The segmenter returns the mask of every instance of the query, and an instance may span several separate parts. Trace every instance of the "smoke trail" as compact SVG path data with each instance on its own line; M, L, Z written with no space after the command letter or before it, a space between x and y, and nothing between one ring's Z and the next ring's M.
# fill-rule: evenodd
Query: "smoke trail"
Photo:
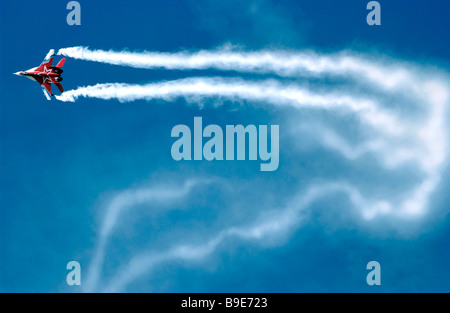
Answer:
M210 184L214 179L193 179L187 181L183 184L169 187L165 186L158 186L151 188L145 188L134 190L129 190L121 193L114 198L109 205L101 227L99 238L95 254L89 268L89 276L84 285L85 291L90 292L95 290L101 275L102 265L104 261L107 244L110 236L119 219L120 215L138 205L148 203L153 205L163 203L172 203L189 195L192 189L200 184Z
M425 111L419 120L409 120L395 107L387 108L367 96L349 96L338 85L335 92L314 92L294 84L272 80L258 81L245 81L240 79L192 78L143 85L115 84L99 84L65 92L56 98L62 101L74 101L80 97L89 97L125 101L161 99L168 102L180 97L193 104L208 98L224 98L237 101L245 100L268 103L276 107L289 106L299 109L321 109L355 114L372 127L374 137L356 146L348 142L334 130L322 128L315 133L321 143L352 161L367 154L379 155L382 168L390 169L409 163L415 166L422 175L421 179L399 199L374 200L363 197L357 187L339 181L313 186L300 193L276 215L252 225L226 228L206 241L196 244L177 244L165 251L147 252L132 258L105 290L110 291L122 290L137 277L150 271L159 264L176 260L199 261L210 255L228 238L256 241L298 228L301 221L299 214L315 201L330 193L344 193L363 218L368 221L382 215L406 219L423 215L427 210L431 196L441 180L441 170L447 158L447 129L445 123L449 96L447 79L434 78L424 71L414 67L407 67L397 61L383 65L351 54L321 55L314 53L291 53L279 51L241 52L227 50L169 53L137 53L91 50L80 47L60 49L60 54L81 59L134 67L176 69L182 70L205 69L229 70L242 72L271 73L281 76L297 76L316 77L324 75L338 75L340 79L352 78L359 83L365 83L374 94L380 89L402 95L401 104L405 107L412 108L414 103ZM96 289L106 250L106 243L112 231L106 219L102 231L92 266L90 291ZM117 205L113 203L108 207L107 216L114 217ZM135 197L131 196L121 207L132 206Z
M405 123L401 123L395 118L393 113L384 112L373 100L362 98L355 98L347 95L337 94L314 93L294 85L283 85L274 80L254 82L249 82L239 79L207 78L189 78L172 81L153 83L142 85L118 84L120 83L98 84L93 86L81 87L75 90L66 91L56 98L61 101L69 101L73 102L80 97L86 97L104 99L116 99L120 101L150 100L159 99L167 101L172 101L180 96L190 102L197 102L206 97L222 97L234 100L248 100L268 102L276 106L292 106L298 108L334 109L347 110L357 114L366 122L382 131L389 132L394 135L398 135L404 131L403 127Z
M331 182L326 184L312 186L305 191L298 194L290 204L269 218L263 219L253 225L226 228L211 238L202 243L196 244L176 244L166 251L146 252L132 258L128 264L117 274L103 290L108 291L120 291L141 275L147 274L160 264L180 260L188 262L198 262L215 252L226 239L235 238L244 241L260 241L270 236L275 237L286 232L290 232L299 227L302 220L299 214L315 201L327 195L339 192L345 194L364 219L369 220L379 216L390 216L400 218L406 218L421 215L427 206L430 196L440 180L439 170L446 158L446 150L442 142L446 142L445 129L444 125L445 107L448 100L448 95L442 84L430 83L425 85L423 91L428 97L427 103L430 112L426 117L426 122L410 130L409 136L418 135L417 145L413 146L396 147L385 134L371 142L363 143L362 148L356 149L347 144L333 132L322 129L316 133L322 137L324 144L330 146L350 159L360 157L361 151L365 153L379 153L388 164L390 157L395 156L390 161L398 164L410 161L417 163L427 176L408 194L407 198L397 203L387 199L383 200L370 200L363 197L355 186L342 182ZM151 99L158 98L166 100L170 100L177 96L182 96L188 99L196 93L191 90L198 90L190 85L191 81L195 83L198 79L190 79L181 81L189 84L178 86L179 81L151 85L152 92L150 98L145 92L138 97L145 95L144 99ZM213 91L201 84L199 90L210 90L209 95L237 95L236 91L228 93L229 87ZM129 97L128 93L123 90L114 95L120 97ZM143 87L146 91L148 86L139 86L119 85L128 88ZM109 94L109 90L102 94L104 90L95 94L102 97ZM114 211L114 201L107 211ZM176 85L175 92L170 88ZM278 89L277 94L284 94Z
M392 207L385 201L370 201L362 197L356 188L344 182L334 182L325 184L312 186L297 195L283 208L275 210L273 215L263 217L256 223L239 227L232 227L222 230L216 235L202 243L198 244L187 244L175 245L171 248L163 252L157 252L153 251L143 253L132 258L125 267L112 279L110 283L103 291L108 292L120 292L129 284L136 279L148 273L160 264L175 261L180 261L191 262L200 261L217 250L221 243L228 239L238 239L245 241L261 242L269 237L276 237L292 232L300 227L304 218L301 214L306 209L315 201L332 194L342 193L346 195L355 208L361 209L363 215L386 214L390 214Z
M93 50L81 46L60 49L57 54L78 59L139 68L152 69L158 68L172 70L196 70L213 69L231 71L261 73L272 73L277 75L294 77L303 76L337 75L345 77L352 77L359 81L362 77L385 89L402 88L407 84L409 90L420 90L420 80L412 79L410 74L413 68L409 63L407 68L396 60L397 64L387 64L371 62L357 55L353 52L344 52L331 55L322 55L312 51L302 52L296 51L292 52L284 51L234 51L230 49L204 50L193 52L183 51L175 53L147 52L140 52Z

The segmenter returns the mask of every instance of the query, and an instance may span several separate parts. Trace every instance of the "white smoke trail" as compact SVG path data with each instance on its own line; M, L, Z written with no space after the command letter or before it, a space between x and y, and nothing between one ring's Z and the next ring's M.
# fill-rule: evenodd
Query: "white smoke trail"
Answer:
M235 238L245 241L254 240L259 241L269 236L274 236L297 229L300 223L299 213L308 207L314 201L332 193L340 192L346 194L354 207L358 209L362 217L367 220L380 216L390 216L400 218L410 217L423 214L430 197L440 180L439 170L446 157L446 149L442 142L446 142L444 122L443 118L448 97L447 93L441 84L428 84L423 90L430 96L427 103L430 110L426 123L417 126L415 132L409 135L417 134L419 143L415 146L397 148L389 142L390 138L384 135L379 139L363 144L363 148L355 149L346 144L343 140L330 131L322 130L318 132L323 138L324 144L332 147L350 159L360 157L361 151L365 153L372 152L380 154L387 163L391 162L395 164L412 161L419 165L427 176L408 195L402 202L395 203L390 200L370 200L363 197L355 187L343 182L335 182L310 187L307 191L301 193L287 207L268 219L264 219L257 224L240 227L233 227L225 229L203 243L176 245L164 252L146 252L132 258L128 265L120 271L103 291L122 291L133 281L142 275L147 274L160 264L179 260L189 262L200 261L215 252L223 241L229 238ZM156 98L170 100L175 96L183 96L189 99L191 86L173 93L167 85L159 86L155 89L163 89ZM125 206L131 206L134 200L132 196ZM114 211L115 200L107 211ZM221 95L221 92L215 91L207 95ZM121 96L128 97L128 93L117 93ZM103 256L106 247L102 247ZM231 93L222 92L229 96Z
M148 203L154 205L160 203L173 203L181 198L184 198L189 195L192 189L200 184L210 184L214 179L195 179L187 181L183 184L169 187L165 186L164 187L158 186L151 188L145 188L134 190L129 190L121 193L112 200L107 209L101 228L98 242L95 254L90 265L88 278L84 284L85 291L90 292L96 289L101 273L106 251L108 240L123 211L128 211L138 205Z
M223 97L228 99L262 101L270 103L276 106L292 106L298 108L336 109L347 110L360 116L364 121L382 131L397 135L403 133L405 122L401 123L395 118L393 113L386 112L372 100L364 98L357 98L346 95L338 94L314 93L293 84L285 86L274 80L254 82L249 82L239 79L207 78L188 78L173 81L153 83L142 85L118 84L120 83L98 84L93 86L81 87L75 90L66 91L56 98L61 101L69 101L73 102L80 97L86 97L104 99L116 99L120 101L150 100L159 99L170 101L181 96L192 103L208 97Z
M262 218L256 224L239 227L233 227L225 229L203 243L197 244L188 244L176 245L164 252L146 252L132 258L125 267L112 279L110 283L103 291L106 292L119 292L126 288L127 285L143 275L149 274L158 264L174 261L194 262L199 261L210 255L217 250L221 243L230 238L234 238L247 241L254 241L259 242L269 237L275 237L292 232L299 227L303 219L301 213L315 201L329 195L339 193L345 194L353 205L363 211L363 215L382 214L388 214L391 209L390 205L384 201L369 201L361 196L357 189L346 183L342 182L337 182L312 186L292 199L286 207L278 210L274 210L274 215Z
M209 68L242 72L271 73L281 76L298 76L315 77L323 75L338 75L344 78L351 78L366 83L375 94L381 89L403 95L402 104L409 108L416 104L425 111L421 121L410 121L393 107L388 109L370 98L349 96L342 91L332 93L314 92L290 83L271 80L261 81L245 81L240 79L192 78L141 85L115 84L101 84L68 91L57 97L60 101L74 101L80 97L91 97L103 99L116 99L120 101L149 100L157 99L170 101L180 97L189 102L196 102L205 98L222 97L232 100L247 100L269 103L277 107L290 106L299 109L321 109L352 112L376 131L373 138L355 147L334 132L323 129L316 133L324 145L333 149L351 161L366 154L377 154L382 161L381 165L388 169L409 163L415 165L424 177L399 200L387 199L380 200L366 199L357 188L346 183L336 182L311 187L301 194L277 215L253 225L227 228L201 244L177 245L163 252L147 253L134 257L105 290L110 291L122 290L137 277L150 271L159 264L175 260L198 261L213 253L225 239L233 237L243 240L258 240L297 228L300 222L299 214L313 202L326 194L340 192L345 193L364 219L369 220L382 215L406 219L423 215L427 210L432 195L441 180L441 171L448 154L447 148L448 138L445 118L449 99L447 79L433 78L423 70L409 68L397 62L383 66L359 57L347 54L324 56L313 53L261 52L210 51L170 53L137 53L90 50L80 47L60 49L60 54L81 59L144 68L158 68L188 70ZM106 249L106 243L112 228L105 227L110 230L102 233L93 264L91 291L96 289ZM122 207L133 206L132 196ZM111 204L107 212L114 212L116 206Z
M57 54L77 59L146 69L195 70L213 69L231 71L261 73L272 73L277 75L295 77L302 76L337 75L345 77L352 77L358 80L364 79L374 83L383 88L388 89L403 87L408 84L408 90L420 90L420 80L414 79L410 74L412 67L408 64L408 68L399 64L387 64L370 62L352 52L346 52L330 55L323 55L310 51L305 52L271 51L234 51L230 49L206 50L194 52L183 51L175 53L114 51L96 50L78 46L60 49Z

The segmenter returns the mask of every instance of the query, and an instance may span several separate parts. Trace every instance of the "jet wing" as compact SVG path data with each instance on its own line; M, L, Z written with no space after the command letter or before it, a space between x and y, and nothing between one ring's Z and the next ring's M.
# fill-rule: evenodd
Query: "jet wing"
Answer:
M52 94L51 87L50 83L48 83L47 79L42 77L42 76L33 77L40 85L42 89L45 96L46 96L47 100L51 100L51 97L50 97Z
M44 94L47 99L47 100L51 100L51 98L48 93L48 92L44 86L42 84L41 87Z
M52 66L53 57L55 54L55 50L53 49L51 49L46 56L40 66L35 69L37 71L43 71L44 69L49 67Z
M43 90L45 97L48 99L46 100L51 100L52 92L52 86L48 83L45 81L39 84L41 84L42 92Z

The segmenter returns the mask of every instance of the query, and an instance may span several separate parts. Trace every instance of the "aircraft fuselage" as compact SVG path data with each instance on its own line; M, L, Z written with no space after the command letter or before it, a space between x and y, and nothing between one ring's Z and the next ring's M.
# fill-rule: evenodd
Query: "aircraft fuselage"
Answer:
M26 71L21 71L14 73L15 75L22 76L26 77L39 83L41 86L45 96L49 100L52 95L51 84L55 84L62 93L64 91L61 82L63 79L60 74L64 72L61 67L64 65L65 59L61 59L56 66L52 66L53 58L55 54L53 49L51 49L40 66L32 68Z

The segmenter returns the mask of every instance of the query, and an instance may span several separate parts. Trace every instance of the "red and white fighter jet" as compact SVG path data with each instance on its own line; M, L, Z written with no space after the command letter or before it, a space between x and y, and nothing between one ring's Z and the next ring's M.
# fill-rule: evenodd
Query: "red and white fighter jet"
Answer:
M22 71L14 73L15 75L24 76L32 80L36 81L40 84L44 94L48 100L52 100L50 96L53 96L51 89L51 83L55 84L62 93L64 91L62 86L60 82L64 79L60 76L63 71L61 68L64 64L65 58L61 59L56 66L52 66L53 58L55 55L55 50L51 49L45 58L40 66L30 69L26 71Z

